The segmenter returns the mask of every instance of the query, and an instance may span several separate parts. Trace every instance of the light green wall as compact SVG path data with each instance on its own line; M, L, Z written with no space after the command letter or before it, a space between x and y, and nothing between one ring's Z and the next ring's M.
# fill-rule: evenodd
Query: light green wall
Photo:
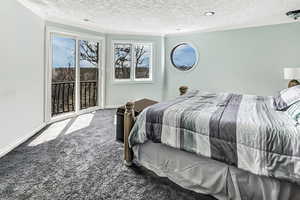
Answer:
M106 73L105 80L106 85L105 90L105 107L114 107L118 106L123 105L128 101L130 101L148 97L155 100L161 101L163 97L163 86L164 60L162 56L162 45L164 44L163 37L157 36L133 35L104 34L97 32L79 28L71 26L68 26L51 22L46 22L46 25L49 26L71 31L84 33L97 36L105 37L106 45L106 49L105 58L106 62L105 69ZM112 50L111 46L113 40L140 41L153 42L153 79L154 79L153 83L139 83L135 84L126 82L122 83L117 83L113 82L112 67Z
M193 89L198 89L206 91L222 92L220 91L264 95L272 95L277 91L287 86L287 81L283 79L283 67L300 67L300 23L291 23L293 24L278 25L217 32L187 34L179 36L167 36L165 44L166 48L166 83L165 87L166 93L166 98L175 97L178 93L178 87L181 85L186 85ZM187 72L181 72L174 68L170 60L170 53L173 47L180 42L187 42L191 43L198 49L199 55L199 62L194 70Z

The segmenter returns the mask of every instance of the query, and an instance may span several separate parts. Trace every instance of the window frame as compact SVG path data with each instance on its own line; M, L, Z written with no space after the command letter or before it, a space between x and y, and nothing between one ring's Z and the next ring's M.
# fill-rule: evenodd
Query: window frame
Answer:
M154 70L153 70L154 50L154 43L151 41L145 41L127 40L112 40L111 47L111 51L112 63L111 67L112 73L112 79L114 84L119 84L126 83L130 84L143 83L153 83L153 74ZM115 44L128 44L132 45L131 59L132 59L131 63L130 72L130 78L128 79L117 79L115 76ZM136 78L135 74L136 70L135 66L136 62L135 56L135 52L134 50L136 45L141 45L141 44L150 46L150 51L149 72L149 78Z

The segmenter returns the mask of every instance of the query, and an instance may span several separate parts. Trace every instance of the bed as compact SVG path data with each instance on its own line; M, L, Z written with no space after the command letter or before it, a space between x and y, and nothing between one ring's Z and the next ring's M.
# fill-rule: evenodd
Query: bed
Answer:
M185 188L198 192L210 194L219 199L261 199L265 200L274 199L300 199L300 126L296 125L285 112L274 110L274 98L270 96L266 97L261 96L226 93L217 93L201 92L196 90L169 101L164 102L148 107L139 115L134 124L129 105L125 118L130 124L125 131L125 159L129 164L132 159L137 163L153 171L158 175L166 177Z

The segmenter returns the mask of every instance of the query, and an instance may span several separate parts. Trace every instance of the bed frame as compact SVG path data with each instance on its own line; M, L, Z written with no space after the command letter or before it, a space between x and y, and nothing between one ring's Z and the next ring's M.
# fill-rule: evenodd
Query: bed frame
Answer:
M234 198L232 199L243 199L241 195L245 195L250 196L257 195L263 197L264 200L269 200L271 197L279 200L284 199L296 200L300 199L300 186L284 181L276 182L271 178L258 176L233 167L229 166L228 170L230 171L231 176L225 175L224 173L224 177L227 176L230 178L226 178L226 184L231 182L231 185L226 185L227 190L232 192L227 193ZM128 139L133 126L135 122L134 102L127 102L125 106L124 121L124 164L129 167L132 166L133 156L133 150L129 146ZM188 87L184 86L179 87L180 95L184 95L188 91ZM202 192L200 186L200 193L204 193L211 194L217 191L208 191L204 188ZM279 194L271 193L272 188L277 189ZM216 164L217 161L211 160L211 164ZM248 190L249 186L253 187L253 190ZM202 169L202 173L206 173L207 171L203 170ZM239 189L236 189L236 183ZM220 193L221 196L225 194ZM237 173L237 176L233 175ZM249 182L245 182L246 179ZM258 187L260 191L257 191ZM214 195L219 195L218 193ZM189 188L189 186L186 187Z
M124 121L124 164L127 166L131 166L132 164L133 156L133 152L129 145L128 141L129 135L133 126L135 122L134 105L134 103L132 102L127 102L125 106ZM186 86L180 86L179 89L180 95L183 95L187 93L188 89L188 87Z

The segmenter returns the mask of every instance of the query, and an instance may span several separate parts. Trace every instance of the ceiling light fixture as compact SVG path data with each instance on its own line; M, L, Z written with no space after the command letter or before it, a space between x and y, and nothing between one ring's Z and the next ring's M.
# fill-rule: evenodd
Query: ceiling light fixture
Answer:
M91 21L90 20L86 18L84 19L82 20L86 22L87 22Z
M215 15L215 12L209 11L210 12L205 12L204 15L207 16L211 16Z
M286 13L287 16L293 18L294 20L298 20L296 19L300 18L300 10L293 10L295 11L290 11Z

